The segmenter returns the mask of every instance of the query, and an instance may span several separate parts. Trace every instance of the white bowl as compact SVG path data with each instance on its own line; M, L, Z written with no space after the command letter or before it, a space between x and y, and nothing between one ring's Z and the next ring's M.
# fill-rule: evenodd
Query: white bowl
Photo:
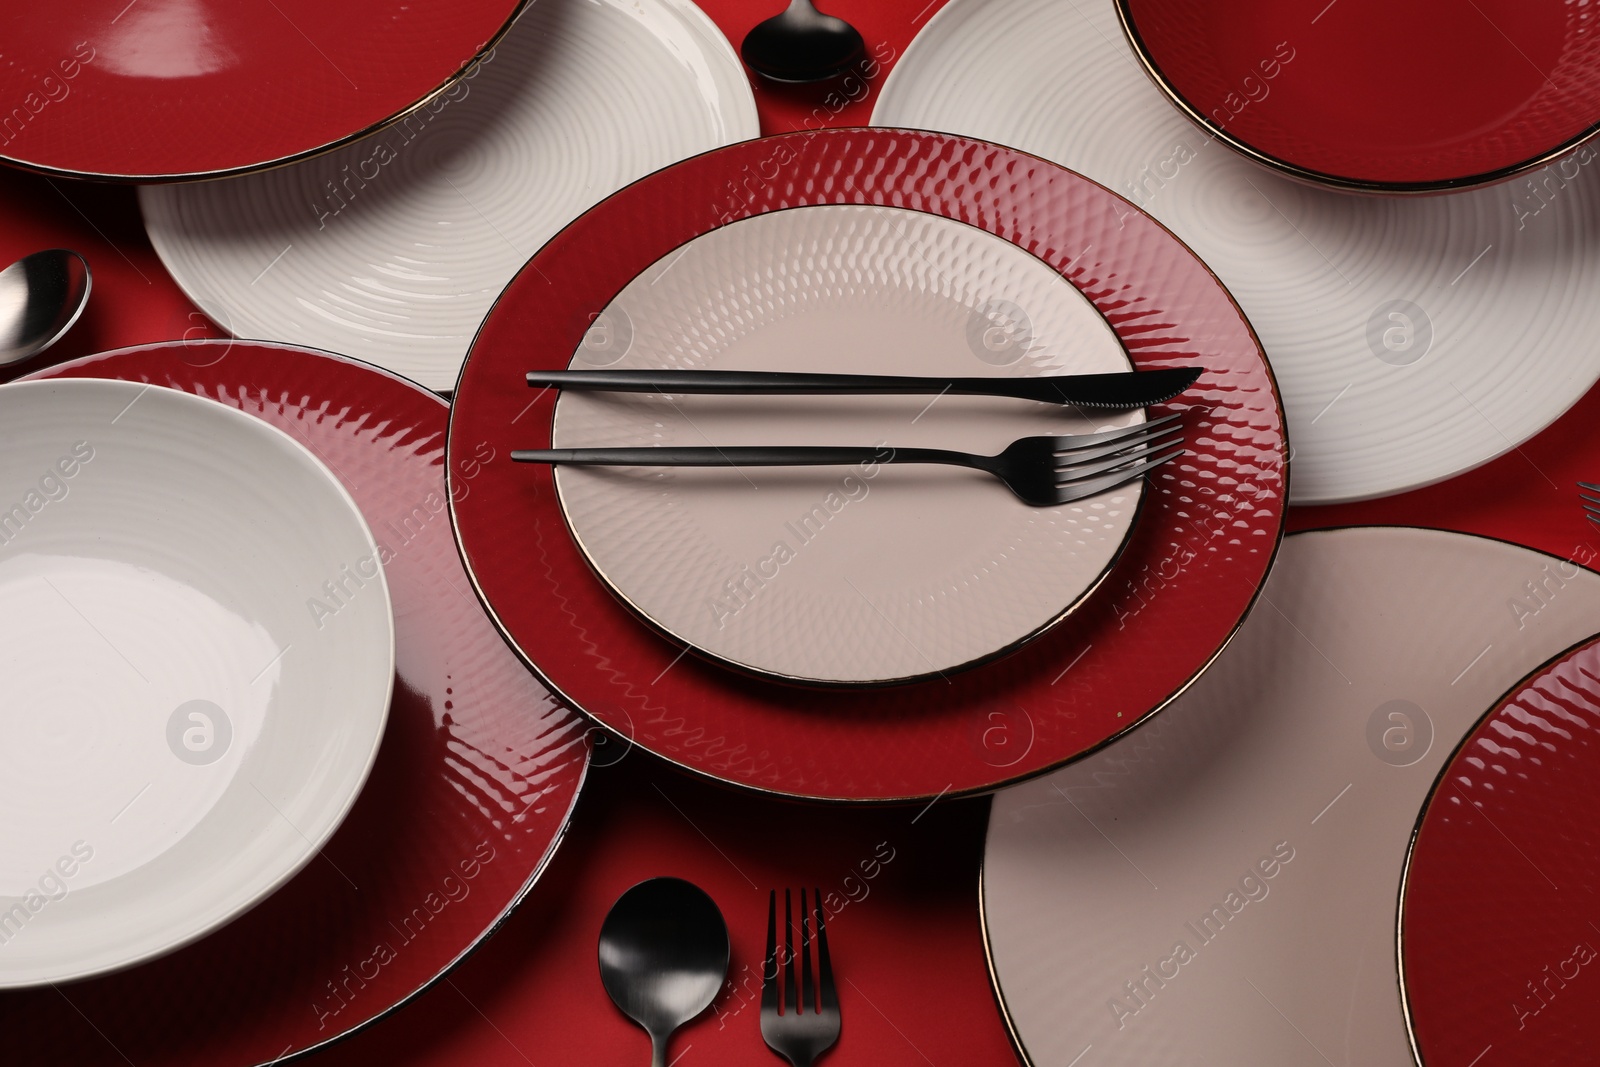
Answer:
M316 855L355 801L381 741L393 679L393 618L378 547L350 496L321 462L286 433L223 404L147 384L81 379L0 385L0 882L0 989L59 982L119 969L180 947L232 919L274 890Z

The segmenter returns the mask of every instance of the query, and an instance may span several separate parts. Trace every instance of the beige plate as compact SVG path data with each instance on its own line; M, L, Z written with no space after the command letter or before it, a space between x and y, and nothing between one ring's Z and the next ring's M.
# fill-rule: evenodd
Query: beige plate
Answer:
M1288 537L1259 605L1212 669L1158 719L1069 769L1000 793L992 807L983 878L984 913L995 978L1019 1044L1037 1067L1155 1067L1168 1064L1411 1067L1413 1061L1401 1012L1395 949L1397 895L1408 842L1422 802L1458 739L1526 672L1593 631L1600 616L1600 576L1533 550L1468 535L1405 528L1351 528Z
M647 620L710 657L765 675L826 684L875 684L946 673L1015 647L1065 616L1105 575L1129 533L1142 489L1136 484L1052 509L1027 506L986 473L950 467L882 465L761 469L558 468L556 482L568 523L595 570ZM1129 360L1108 324L1074 286L1022 249L962 222L901 209L829 204L769 213L708 232L641 273L599 317L571 366L792 370L919 375L1012 376L1129 370ZM1142 413L1084 414L1055 405L976 397L673 397L573 392L557 402L553 446L874 445L940 447L994 454L1020 436L1089 432L1142 419Z

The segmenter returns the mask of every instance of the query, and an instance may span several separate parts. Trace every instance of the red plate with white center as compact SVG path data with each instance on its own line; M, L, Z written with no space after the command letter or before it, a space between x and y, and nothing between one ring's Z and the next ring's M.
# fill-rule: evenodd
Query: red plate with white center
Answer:
M1490 183L1548 163L1600 130L1600 13L1586 3L1523 3L1518 0L1410 0L1401 4L1372 0L1117 0L1124 27L1153 80L1183 112L1228 145L1290 176L1352 190L1391 193L1428 192ZM1581 153L1572 170L1594 158Z
M1600 666L1600 639L1591 638L1535 671L1488 713L1461 743L1439 776L1418 824L1403 883L1399 930L1402 989L1414 1050L1425 1067L1465 1067L1477 1063L1555 1064L1592 1062L1600 1042L1600 1018L1593 1010L1600 985ZM1558 590L1546 582L1546 596Z
M276 165L334 147L438 101L506 29L526 0L275 0L260 4L221 0L88 0L70 4L13 4L0 18L6 63L0 65L0 161L64 176L140 181L221 176Z
M100 979L0 995L0 1022L10 1023L6 1062L160 1067L237 1067L270 1063L331 1041L382 1017L432 983L498 926L543 870L564 830L587 766L585 723L551 696L506 647L471 592L448 530L443 465L447 406L440 398L399 377L343 357L276 344L222 340L150 345L80 359L36 376L117 378L179 389L235 406L288 432L326 462L356 499L379 545L395 613L396 677L386 732L373 770L353 809L318 858L254 909L205 939L153 962ZM463 450L453 492L468 500L495 456L487 445ZM354 571L337 576L306 605L315 614L335 611L362 592Z
M1086 754L1171 700L1213 659L1252 604L1280 541L1285 497L1285 441L1276 387L1253 334L1225 289L1185 245L1126 201L1087 179L1035 157L979 141L917 131L839 129L749 141L707 153L640 180L581 216L541 250L502 295L480 331L458 383L448 448L452 469L481 440L496 454L451 511L469 574L507 636L555 690L610 729L684 768L730 783L788 796L843 801L907 800L991 789ZM860 204L919 211L965 222L1018 245L1066 277L1105 315L1138 369L1197 364L1208 369L1193 389L1150 415L1183 410L1189 452L1152 478L1130 541L1102 587L1076 613L1012 655L944 679L876 691L824 691L746 677L711 663L650 629L597 578L567 530L549 468L510 463L509 449L549 447L554 396L525 388L527 370L566 368L597 314L645 267L718 226L785 208L826 204Z

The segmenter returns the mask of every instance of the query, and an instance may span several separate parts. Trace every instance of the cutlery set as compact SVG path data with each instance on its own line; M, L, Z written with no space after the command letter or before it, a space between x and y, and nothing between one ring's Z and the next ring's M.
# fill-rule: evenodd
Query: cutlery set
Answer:
M672 466L695 467L828 466L874 463L955 465L985 471L1001 481L1022 501L1036 507L1056 506L1091 497L1140 478L1183 454L1180 412L1098 434L1023 437L995 456L928 448L788 446L767 447L739 446L545 449L512 450L514 462L599 466ZM867 395L909 394L1002 396L1091 408L1137 408L1164 402L1191 386L1202 371L1196 367L1144 372L1029 378L936 378L760 372L679 371L604 371L528 372L529 387L659 393Z
M1296 502L1340 504L1445 481L1535 437L1596 382L1600 203L1589 140L1600 128L1600 47L1583 11L1483 0L1465 23L1452 0L1250 7L1237 0L947 0L854 25L803 0L741 0L740 47L692 0L279 0L265 11L221 0L91 11L21 8L8 18L0 165L17 169L0 210L18 238L0 277L0 371L36 359L83 319L92 286L88 259L56 244L118 201L78 207L73 182L133 182L148 246L116 252L183 315L197 308L231 339L143 343L43 368L0 388L1 821L0 996L17 1062L245 1067L306 1055L394 1013L505 924L563 841L589 770L633 749L752 796L745 850L767 848L771 800L918 806L993 794L976 875L996 1033L1026 1062L1133 1067L1182 1049L1204 1063L1327 1060L1473 1064L1583 1062L1600 1031L1577 984L1599 953L1579 939L1599 870L1600 756L1599 585L1586 541L1567 560L1473 534L1392 526L1286 533L1292 424ZM612 1005L649 1035L653 1067L679 1063L673 1037L729 993L730 964L762 962L758 1018L740 1021L789 1067L811 1067L841 1045L842 1007L821 892L769 889L763 952L754 897L731 935L719 903L689 879L653 876L620 894L598 928L555 933L596 951L600 986L569 980L527 1014ZM165 314L97 260L94 337L144 340ZM1578 481L1580 510L1507 519L1525 544L1564 543L1600 521L1600 482ZM928 968L974 959L955 922L915 925ZM1249 774L1211 752L1226 739L1292 773ZM1400 68L1369 47L1378 38L1430 43ZM872 95L872 124L818 128ZM871 1026L853 1024L847 1055L873 1057ZM922 1010L947 993L905 977ZM235 1015L194 1026L196 1002Z
M660 876L635 885L619 897L604 920L599 937L599 963L602 982L616 1006L651 1035L653 1067L667 1067L670 1034L706 1010L721 990L730 962L729 934L719 908L703 890L681 879ZM796 982L795 915L791 890L784 889L784 940L779 950L776 890L770 891L759 1023L765 1044L795 1067L809 1067L839 1039L841 1017L820 892L811 893L814 909L808 909L807 891L802 887L799 901L800 965Z

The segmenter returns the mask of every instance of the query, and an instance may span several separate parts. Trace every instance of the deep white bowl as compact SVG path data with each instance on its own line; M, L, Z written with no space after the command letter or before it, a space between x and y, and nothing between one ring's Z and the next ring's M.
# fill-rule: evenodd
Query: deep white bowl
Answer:
M0 385L0 989L82 978L138 963L197 939L257 903L313 858L351 807L375 759L387 715L394 664L393 618L377 544L347 491L315 456L286 433L221 403L139 383L78 379Z

